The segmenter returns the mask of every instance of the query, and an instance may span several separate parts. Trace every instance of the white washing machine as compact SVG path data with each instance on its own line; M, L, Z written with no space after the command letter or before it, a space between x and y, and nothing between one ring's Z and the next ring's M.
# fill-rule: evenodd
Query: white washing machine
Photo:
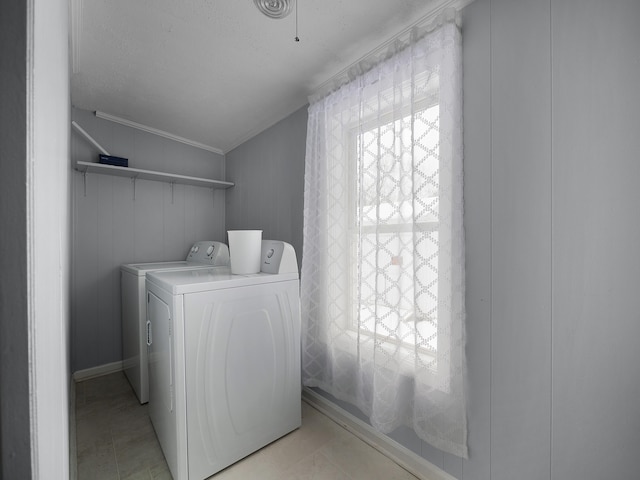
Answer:
M148 316L150 324L149 372L150 376L149 414L174 480L200 480L208 477L297 428L301 425L300 336L300 311L298 269L294 250L291 245L278 241L262 241L262 271L258 274L236 275L217 269L151 273L147 276Z
M223 243L212 241L200 241L193 245L184 261L149 263L125 264L121 266L121 303L122 325L123 363L124 372L133 388L141 404L147 403L149 396L147 343L146 334L146 300L145 293L146 285L145 281L147 273L164 270L180 270L196 268L210 268L216 266L224 266L228 268L229 262L229 251L227 246Z

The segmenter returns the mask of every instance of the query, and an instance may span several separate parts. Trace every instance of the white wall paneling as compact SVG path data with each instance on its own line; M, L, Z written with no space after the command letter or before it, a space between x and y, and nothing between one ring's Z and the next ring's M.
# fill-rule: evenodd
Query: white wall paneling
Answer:
M640 28L640 1L618 0L610 2L566 0L552 3L553 77L553 229L554 237L553 272L554 276L552 478L571 480L612 478L622 479L639 478L638 455L640 451L640 305L640 217L637 210L640 203L640 134L640 94L638 90L640 75Z
M467 317L466 326L467 342L466 349L469 393L467 411L469 460L461 461L455 472L456 478L472 480L490 480L490 464L491 445L489 440L491 397L491 280L491 172L491 76L490 71L491 49L491 16L489 0L477 0L464 9L462 26L463 52L463 87L464 189L466 272L466 301Z
M87 175L87 195L83 194L83 174L75 172L75 207L74 238L75 275L73 303L74 307L74 370L100 365L121 359L120 328L120 264L127 263L184 259L191 244L198 240L210 239L224 241L223 214L224 198L218 200L216 209L212 189L179 185L173 185L173 203L170 183L138 180L134 202L130 179L105 175Z
M83 177L79 174L75 174L72 179L74 186L72 192L74 193L73 242L72 256L74 267L72 273L72 357L83 358L87 363L97 365L97 350L99 331L94 326L95 322L79 321L77 319L91 318L98 303L98 290L95 284L96 280L92 272L98 272L97 264L96 247L98 236L96 221L97 215L97 203L88 201L84 195ZM88 192L97 191L97 185L88 185ZM78 219L94 219L90 221L78 222ZM87 182L93 182L93 177L87 177Z
M549 477L550 465L551 369L551 117L550 6L548 1L513 2L508 0L491 0L491 99L492 197L491 204L492 252L491 286L492 292L491 354L491 479L496 480L537 480Z
M95 207L96 239L92 244L96 249L92 253L96 258L98 275L96 279L97 299L95 306L96 321L94 325L96 333L96 343L94 347L100 363L107 363L107 359L111 360L121 357L121 349L118 342L104 342L103 339L114 338L121 339L119 320L120 309L118 299L120 291L116 289L117 283L117 269L113 270L114 258L114 240L118 233L117 227L114 223L114 198L113 177L97 178L97 187L95 193L89 197L83 199L95 199Z
M180 260L186 258L189 247L197 240L224 240L225 191L204 187L138 179L133 187L132 178L92 173L85 174L75 171L73 178L73 309L73 371L87 369L121 360L120 271L120 265L126 263ZM82 127L112 154L129 158L130 166L208 178L224 178L224 160L222 156L121 125L95 118L92 113L75 109L72 114ZM81 136L72 136L72 161L95 161L98 151Z
M399 429L389 436L459 480L591 480L638 477L637 454L640 449L640 353L640 297L637 286L640 275L640 221L636 211L640 201L638 153L640 149L640 95L636 85L640 70L638 58L640 3L630 0L607 2L571 0L514 2L506 0L476 0L463 11L465 206L469 459L464 461L442 453L416 438L409 429ZM234 229L276 224L281 216L270 208L287 198L291 205L303 205L298 174L288 176L290 184L275 183L281 188L261 188L257 182L270 176L282 142L303 142L304 131L293 127L304 115L299 112L228 154L235 183L256 189L238 190L228 197L227 212ZM353 407L320 392L327 399L357 417L365 417ZM289 154L289 164L297 169L294 156ZM231 155L240 161L232 167ZM301 223L291 225L302 233Z

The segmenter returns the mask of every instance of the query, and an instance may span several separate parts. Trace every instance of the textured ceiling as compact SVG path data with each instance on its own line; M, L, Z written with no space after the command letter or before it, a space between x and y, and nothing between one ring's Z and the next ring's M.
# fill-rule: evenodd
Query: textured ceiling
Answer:
M72 104L78 108L101 111L199 142L226 152L306 104L308 96L322 83L428 13L437 2L426 0L298 0L298 32L301 42L295 42L295 11L285 19L275 20L262 15L250 0L72 0Z

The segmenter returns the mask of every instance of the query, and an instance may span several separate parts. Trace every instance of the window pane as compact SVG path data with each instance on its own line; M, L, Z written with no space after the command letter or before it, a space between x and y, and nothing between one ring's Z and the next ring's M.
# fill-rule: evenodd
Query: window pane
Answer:
M438 264L438 178L439 107L435 105L425 109L360 133L356 136L357 170L357 202L356 229L358 233L353 236L354 251L361 262L354 262L353 274L356 303L353 312L353 328L359 328L361 334L376 336L376 342L407 345L433 352L437 350Z
M439 184L438 171L439 137L438 104L414 114L361 133L356 138L358 164L358 194L362 225L395 224L404 224L416 222L433 222L438 220L438 196Z

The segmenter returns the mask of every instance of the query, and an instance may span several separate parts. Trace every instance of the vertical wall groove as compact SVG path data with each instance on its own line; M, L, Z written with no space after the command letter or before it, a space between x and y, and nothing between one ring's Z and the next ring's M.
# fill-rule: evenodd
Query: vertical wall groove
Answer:
M553 79L554 75L553 66L553 31L552 0L549 0L549 60L550 82L550 120L549 124L550 136L550 212L550 304L550 393L549 403L550 405L549 428L549 479L553 480L553 416L554 412L553 407L554 381L553 369L554 355L554 337L553 333L554 317L554 271L553 267L554 249L554 187L553 168L554 164L553 151L554 136L553 123Z
M494 235L495 227L493 214L495 201L494 194L494 155L493 150L494 140L493 117L494 119L493 100L494 96L493 92L494 88L494 62L493 49L494 39L493 22L494 0L489 0L490 8L490 43L489 56L490 66L489 70L490 82L490 123L491 127L490 138L491 185L490 190L490 235L491 257L490 280L491 286L490 327L490 338L489 342L490 354L490 363L489 367L490 373L490 410L489 415L490 421L489 426L490 458L489 462L490 468L490 479L493 479L493 470L494 438L493 421L494 377L493 379L494 372L493 368L494 362L493 335L494 311L493 305L495 280L494 277Z

